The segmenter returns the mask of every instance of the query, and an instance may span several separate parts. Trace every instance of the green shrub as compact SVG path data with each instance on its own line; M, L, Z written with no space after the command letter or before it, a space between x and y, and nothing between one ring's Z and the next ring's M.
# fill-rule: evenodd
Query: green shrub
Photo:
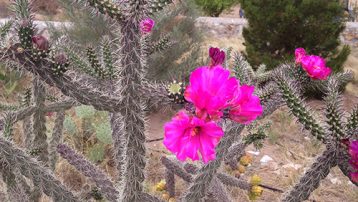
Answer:
M196 4L200 6L206 14L213 17L217 17L226 9L231 8L231 7L239 2L239 0L195 0Z
M334 72L340 71L344 62L349 54L349 50L347 46L340 52L338 48L340 44L339 34L344 30L343 14L344 10L337 0L283 0L279 1L273 0L239 0L245 12L245 15L248 20L249 26L243 30L243 34L245 41L247 57L248 61L254 66L264 63L270 69L287 60L292 59L295 48L302 47L306 49L308 53L322 56L326 58Z

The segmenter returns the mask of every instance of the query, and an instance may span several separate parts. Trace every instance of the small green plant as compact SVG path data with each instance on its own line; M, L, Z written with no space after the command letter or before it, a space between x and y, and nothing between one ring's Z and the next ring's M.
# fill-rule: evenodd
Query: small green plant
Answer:
M239 3L239 0L195 0L196 4L201 7L206 14L213 17L217 17L225 10L232 7L234 5Z

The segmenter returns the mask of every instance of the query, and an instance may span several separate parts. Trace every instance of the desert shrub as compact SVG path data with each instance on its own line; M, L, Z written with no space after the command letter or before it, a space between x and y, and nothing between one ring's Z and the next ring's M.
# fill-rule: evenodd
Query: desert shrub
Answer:
M250 0L252 1L241 0L240 3L245 11L245 14L248 20L249 26L243 30L243 34L245 41L247 57L249 61L254 67L263 63L267 65L268 69L272 69L282 62L291 59L296 47L304 47L309 53L320 55L327 59L334 72L342 70L342 66L350 52L349 47L345 46L340 52L339 49L340 42L339 35L344 29L343 15L344 11L339 2L334 0L300 0L296 1L286 0L281 1L269 0Z
M199 5L206 14L213 17L217 17L226 9L231 8L231 7L239 2L239 0L195 0L196 4Z

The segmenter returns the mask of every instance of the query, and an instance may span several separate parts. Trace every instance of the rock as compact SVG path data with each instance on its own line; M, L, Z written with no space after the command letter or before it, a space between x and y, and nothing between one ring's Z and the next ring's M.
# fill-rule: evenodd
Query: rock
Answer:
M273 160L270 156L266 155L265 155L261 158L260 163L261 161L261 165L264 165L271 161L273 161Z
M303 166L299 164L289 163L290 164L286 164L281 167L288 169L286 168L292 168L296 170L297 170L303 167Z
M261 153L258 151L254 152L256 151L247 151L247 153L252 154L256 156L257 156Z
M332 184L341 184L342 183L341 180L340 180L337 178L331 178L330 180Z

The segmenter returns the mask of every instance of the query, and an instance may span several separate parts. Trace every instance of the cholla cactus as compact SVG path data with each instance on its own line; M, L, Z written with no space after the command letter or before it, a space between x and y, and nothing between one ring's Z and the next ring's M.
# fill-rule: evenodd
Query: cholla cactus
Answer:
M344 174L348 175L352 170L348 163L349 156L342 140L353 139L358 126L357 110L353 111L347 121L341 121L344 113L340 107L339 86L349 78L349 73L330 77L327 82L319 83L328 88L326 99L327 104L325 124L305 105L300 95L301 90L312 84L312 79L307 76L303 70L291 64L285 64L273 71L265 73L263 65L255 72L241 56L235 55L234 60L236 77L240 79L240 88L245 89L255 109L245 116L240 113L246 101L231 99L229 108L222 109L222 114L207 112L205 108L196 109L194 98L187 98L184 92L191 88L178 84L176 89L166 89L166 85L145 80L147 58L154 52L168 48L171 43L166 35L158 42L151 42L151 31L155 23L149 16L171 2L167 0L159 0L147 1L143 0L121 1L97 0L79 0L75 2L104 15L117 31L117 36L111 40L108 36L103 36L103 41L99 47L88 48L68 47L70 43L68 38L65 44L55 43L38 34L31 17L31 4L29 0L15 0L14 6L16 15L15 23L5 24L0 30L0 54L1 62L17 62L21 69L33 74L33 101L22 105L0 105L8 111L4 119L0 120L0 128L8 139L0 138L0 157L4 165L13 165L14 169L0 169L3 175L7 173L8 191L11 199L20 198L32 198L27 194L39 186L38 191L51 197L56 201L81 201L80 197L61 184L46 167L49 165L54 169L57 157L54 149L73 166L96 184L99 194L110 201L136 202L162 200L145 192L144 186L146 161L145 112L148 108L168 105L186 108L188 112L196 115L195 120L201 123L205 119L225 119L224 123L205 122L193 129L193 136L201 134L200 127L204 125L221 138L206 137L218 143L200 151L206 164L185 164L164 156L160 159L166 168L167 190L171 201L175 200L175 174L188 183L190 188L179 198L185 201L204 201L211 196L218 201L232 201L231 196L225 191L225 186L232 186L245 190L254 197L260 196L262 189L271 189L256 179L248 181L221 172L220 168L223 163L236 164L232 159L241 159L243 164L247 165L242 156L246 147L251 144L262 147L261 142L265 137L264 130L268 126L248 126L251 132L245 138L241 133L247 125L256 119L261 119L270 114L285 103L291 111L309 132L327 145L327 149L305 174L294 188L284 195L283 201L301 201L307 199L312 191L318 187L320 180L327 176L331 168L338 164ZM119 175L113 181L98 168L83 157L61 142L62 130L65 111L78 104L91 105L96 109L110 112L114 157ZM32 125L28 118L32 116L34 138L30 142L33 148L26 147L24 152L11 143L12 127L17 121L25 121L24 126ZM50 147L47 143L45 116L46 112L58 112ZM212 68L229 77L229 70L213 67L219 63L230 64L229 57L224 58L220 49L217 56L208 68L201 69L209 74ZM46 85L57 87L67 99L57 99L46 100ZM10 42L4 37L13 24L19 37ZM192 116L182 112L177 119L192 120ZM22 177L31 179L35 187L26 184ZM225 85L229 86L237 81L230 77ZM196 156L187 153L179 158L184 161L186 156L190 156L195 160ZM178 155L177 151L164 141L165 145ZM14 196L14 190L18 190L19 196ZM254 85L257 89L253 95L253 86L248 85ZM29 156L37 157L39 162ZM19 186L10 186L14 182ZM31 133L23 133L30 137ZM261 104L256 102L261 98Z

